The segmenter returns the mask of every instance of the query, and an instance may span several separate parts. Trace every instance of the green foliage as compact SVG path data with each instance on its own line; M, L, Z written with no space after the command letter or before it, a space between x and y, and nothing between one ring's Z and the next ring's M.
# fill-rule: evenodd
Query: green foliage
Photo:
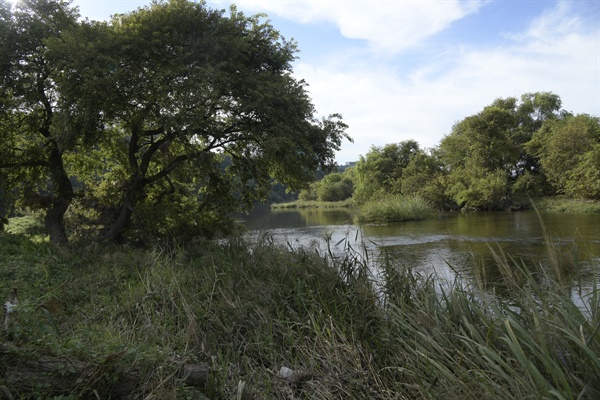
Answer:
M347 200L334 202L328 201L306 200L298 200L293 202L272 204L270 208L274 210L279 209L290 209L297 208L295 209L314 208L346 208L353 207L354 204L351 198L348 198Z
M353 169L352 168L339 172L331 172L318 181L312 182L305 188L300 191L298 198L301 202L342 202L352 197L354 190L354 180Z
M430 203L440 210L454 208L454 204L450 197L446 195L447 179L447 174L441 161L438 153L435 149L428 152L420 150L411 158L409 163L403 171L401 182L401 193L408 196L416 196L421 198Z
M583 214L600 214L600 202L589 200L573 199L562 196L554 196L552 197L547 197L536 201L536 205L540 211L555 212L578 213Z
M43 214L39 213L31 213L27 215L18 217L14 217L9 219L9 223L6 228L7 232L18 235L27 235L31 237L37 236L41 238L45 236L45 232L43 220Z
M416 141L412 140L408 140L397 144L389 144L382 147L372 147L365 157L361 157L355 168L355 185L354 200L360 204L387 193L400 193L403 170L408 166L412 157L419 151L419 147Z
M346 174L338 173L332 173L325 176L319 183L317 190L318 201L331 201L333 202L346 200L352 196L354 190L352 181Z
M566 187L565 192L576 198L600 200L600 140L591 147L591 149L581 156L580 161L572 170L567 173L569 177Z
M446 193L460 207L492 210L505 208L516 199L529 195L534 196L547 193L544 177L536 159L528 150L527 144L544 122L557 120L561 115L559 111L561 104L559 97L551 93L529 93L522 95L520 104L516 98L498 99L477 114L463 119L454 126L451 134L442 139L439 148L440 158L448 172Z
M71 131L63 129L62 121L69 112L69 105L65 104L55 85L60 73L48 57L48 41L61 37L76 26L78 13L63 1L36 0L32 1L12 3L5 1L0 2L0 160L0 178L11 202L33 209L46 211L45 224L51 239L57 243L63 243L67 240L63 219L68 206L74 195L71 183L64 168L62 154L73 147L74 139ZM81 132L88 127L81 126Z
M299 194L299 200L304 201L316 201L318 198L318 194L317 192L320 185L320 184L319 180L315 182L311 182L307 188L301 190Z
M561 119L547 121L527 145L530 152L538 158L543 170L549 181L559 193L563 193L571 197L593 199L600 199L600 193L598 181L600 174L600 165L597 161L600 153L600 118L582 114L574 116L568 115Z
M446 190L446 194L452 197L461 208L487 210L498 210L505 209L508 203L509 187L505 172L498 170L484 174L472 169L456 169L448 176L451 183Z
M66 242L63 217L71 205L79 225L84 221L90 231L100 229L103 239L116 240L137 230L162 236L166 232L195 233L190 220L197 220L204 233L220 217L250 206L255 200L264 200L275 180L294 191L313 179L317 170L333 167L334 154L346 137L346 126L337 114L318 120L303 82L293 78L291 64L298 52L295 43L286 40L261 16L248 17L232 7L229 14L208 8L204 2L181 1L157 2L106 22L77 21L77 13L65 2L34 0L14 7L3 1L1 8L0 41L5 47L0 60L3 71L0 105L0 167L3 187L14 188L23 206L47 209L46 225L54 242ZM70 181L77 183L77 201L72 205L75 194Z

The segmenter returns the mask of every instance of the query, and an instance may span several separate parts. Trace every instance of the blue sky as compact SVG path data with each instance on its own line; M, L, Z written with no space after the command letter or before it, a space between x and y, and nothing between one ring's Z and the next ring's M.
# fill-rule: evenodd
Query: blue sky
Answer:
M551 91L561 96L565 110L600 116L600 1L596 0L357 0L303 1L243 0L236 2L238 8L248 14L266 13L274 26L287 38L295 39L301 52L293 68L296 78L307 80L309 92L320 115L337 112L342 114L355 143L345 143L336 158L339 163L356 160L374 145L380 146L409 139L417 140L422 147L433 147L450 131L454 123L477 112L497 98L521 95L528 92ZM114 1L74 0L82 16L97 20L148 5L150 1ZM231 1L207 1L210 8L227 9Z

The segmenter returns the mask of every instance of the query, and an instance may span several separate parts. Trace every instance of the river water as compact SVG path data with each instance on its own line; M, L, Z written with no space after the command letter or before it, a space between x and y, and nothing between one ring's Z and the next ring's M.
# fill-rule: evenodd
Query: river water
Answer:
M499 274L492 253L503 254L534 269L541 265L549 265L547 238L554 244L558 255L569 268L565 273L577 272L577 284L589 291L600 278L600 215L586 215L555 213L543 213L539 215L532 211L483 213L454 213L444 214L424 220L380 225L355 225L352 211L347 209L314 209L272 210L268 207L259 207L243 218L249 230L248 236L253 239L268 237L276 243L294 247L314 247L324 253L329 248L336 252L346 251L348 244L356 250L368 253L373 261L383 252L393 257L399 265L406 265L427 276L433 274L442 280L453 281L458 273L462 279L473 279L476 275L492 279Z

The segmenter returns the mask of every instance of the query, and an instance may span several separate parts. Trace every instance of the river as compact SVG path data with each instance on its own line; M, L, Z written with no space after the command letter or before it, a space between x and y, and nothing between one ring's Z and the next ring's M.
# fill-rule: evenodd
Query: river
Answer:
M534 211L507 212L447 213L424 220L380 225L355 225L352 211L347 209L314 209L272 210L268 207L259 207L243 218L249 230L248 236L253 239L267 237L279 244L294 247L314 247L325 253L329 246L335 252L345 251L348 245L359 251L368 253L373 260L384 251L392 255L398 264L408 266L420 273L428 276L433 274L444 281L453 281L459 273L461 279L472 279L476 276L498 277L497 266L491 253L504 254L518 262L524 262L531 268L549 264L546 237L555 245L559 255L571 271L578 270L577 285L588 291L597 283L600 275L600 215L589 215L554 213L542 213L538 216Z

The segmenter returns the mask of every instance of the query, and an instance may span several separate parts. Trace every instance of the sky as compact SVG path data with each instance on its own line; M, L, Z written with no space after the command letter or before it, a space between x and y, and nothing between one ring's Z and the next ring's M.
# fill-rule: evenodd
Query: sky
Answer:
M357 160L372 147L414 139L424 148L436 147L456 122L478 112L498 98L519 97L525 93L546 91L560 95L564 110L600 116L600 1L596 0L305 0L240 0L234 4L247 15L266 13L273 26L287 39L295 39L300 51L293 67L296 79L304 79L319 116L341 113L354 143L344 142L335 159L340 164ZM92 20L104 20L116 13L125 13L147 5L150 1L121 0L116 1L75 0L72 4L79 7L81 15ZM209 8L228 9L231 1L206 1Z

